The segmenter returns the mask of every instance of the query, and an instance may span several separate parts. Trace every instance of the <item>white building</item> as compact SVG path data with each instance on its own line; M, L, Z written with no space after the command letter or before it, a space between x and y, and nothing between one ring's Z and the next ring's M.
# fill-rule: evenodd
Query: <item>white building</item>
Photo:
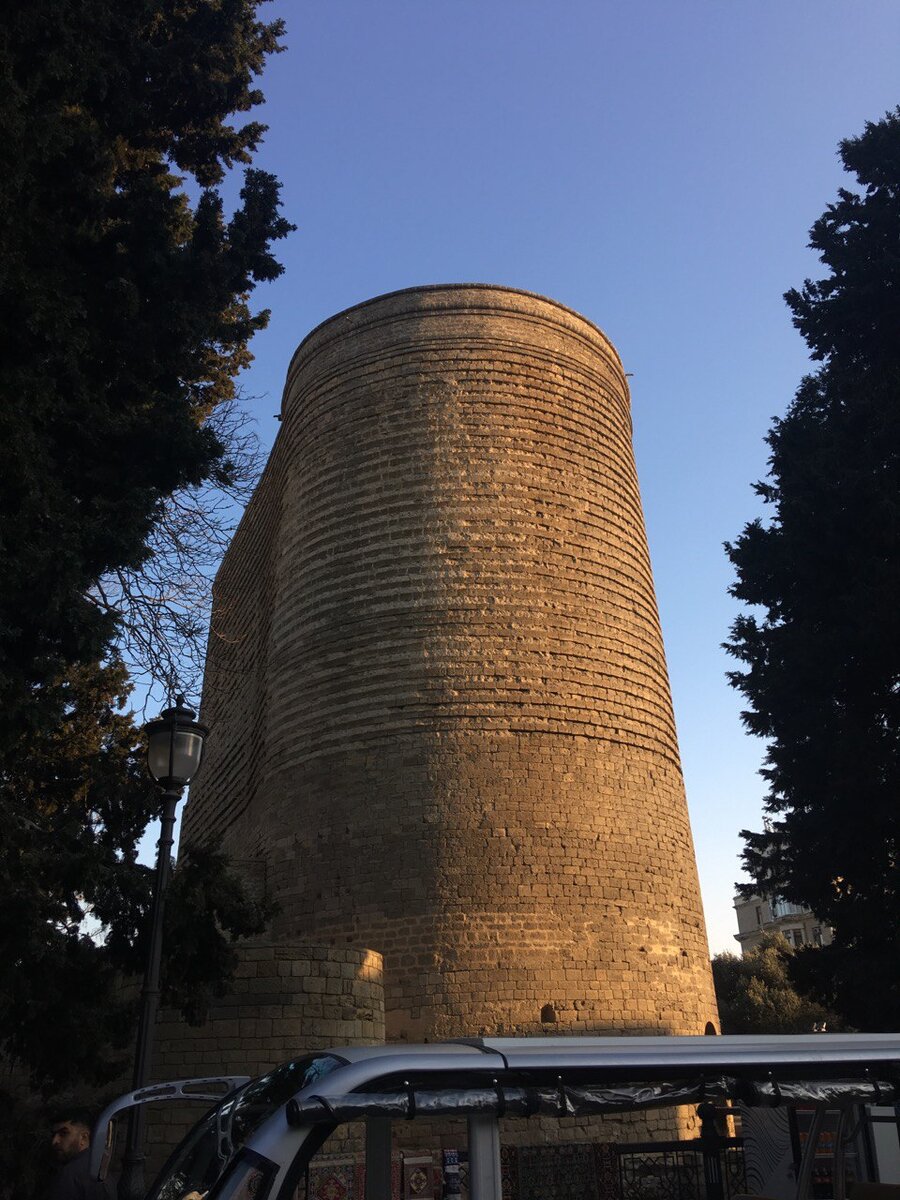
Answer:
M825 946L832 941L833 931L809 910L801 906L789 903L780 898L754 894L748 898L737 895L734 902L739 932L734 936L740 945L742 954L756 947L765 933L779 932L795 947L810 945Z

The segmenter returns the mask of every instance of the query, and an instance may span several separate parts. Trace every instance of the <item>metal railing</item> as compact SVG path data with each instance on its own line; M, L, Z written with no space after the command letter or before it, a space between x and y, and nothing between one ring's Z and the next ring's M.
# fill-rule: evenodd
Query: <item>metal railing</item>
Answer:
M746 1192L743 1139L721 1137L714 1140L705 1138L688 1141L654 1142L616 1145L620 1200L729 1200L733 1196Z

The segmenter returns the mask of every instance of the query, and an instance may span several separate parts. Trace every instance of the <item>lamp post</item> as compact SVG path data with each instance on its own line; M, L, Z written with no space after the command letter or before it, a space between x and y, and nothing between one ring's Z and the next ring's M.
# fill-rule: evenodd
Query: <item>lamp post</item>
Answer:
M178 696L175 704L146 726L148 738L148 767L150 775L163 792L163 807L152 903L149 951L145 968L134 1066L133 1091L146 1086L151 1061L156 1020L159 1007L163 917L166 891L169 881L176 809L185 787L194 779L199 771L207 729L195 720L196 714L186 706L184 696ZM142 1200L145 1192L144 1177L144 1108L140 1106L133 1109L129 1119L127 1140L118 1188L118 1200Z

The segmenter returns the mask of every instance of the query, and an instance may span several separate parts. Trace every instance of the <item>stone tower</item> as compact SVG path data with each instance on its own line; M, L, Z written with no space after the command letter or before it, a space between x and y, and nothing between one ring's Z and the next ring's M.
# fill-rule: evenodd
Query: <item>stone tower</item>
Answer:
M226 848L281 904L271 935L276 942L373 951L383 956L386 1036L414 1040L470 1034L595 1031L700 1033L716 1015L694 857L632 449L628 389L620 360L607 338L587 320L549 299L500 287L465 285L410 289L371 300L327 320L301 343L287 373L280 435L219 575L202 713L212 730L207 759L185 814L186 838L220 834Z

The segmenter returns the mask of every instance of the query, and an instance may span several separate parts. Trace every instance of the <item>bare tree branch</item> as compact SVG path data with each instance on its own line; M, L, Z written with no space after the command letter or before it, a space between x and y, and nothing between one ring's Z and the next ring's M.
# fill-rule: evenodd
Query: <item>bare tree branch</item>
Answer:
M144 696L143 710L178 693L199 696L205 656L213 577L258 479L264 459L252 420L238 399L222 402L209 417L209 424L225 448L221 478L175 493L164 502L147 543L148 554L140 567L113 571L99 580L88 595L91 602L115 616L118 625L117 650Z

